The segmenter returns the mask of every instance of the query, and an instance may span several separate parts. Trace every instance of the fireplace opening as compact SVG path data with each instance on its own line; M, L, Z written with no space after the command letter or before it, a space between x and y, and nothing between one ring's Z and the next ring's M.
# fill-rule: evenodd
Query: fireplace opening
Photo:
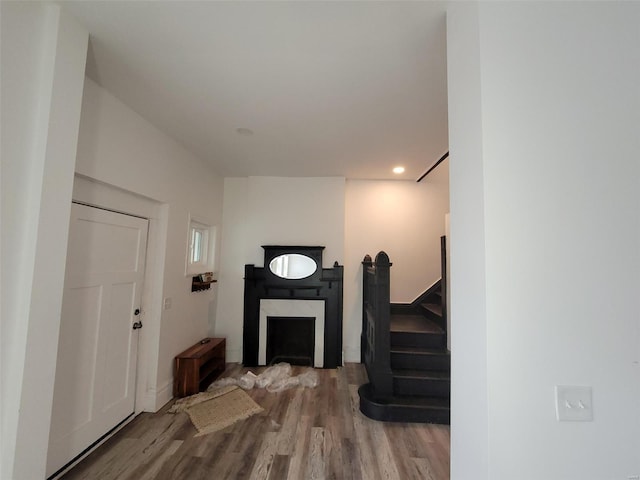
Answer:
M286 362L295 365L314 366L315 332L315 317L297 317L267 316L267 327L266 362L269 365L281 362Z

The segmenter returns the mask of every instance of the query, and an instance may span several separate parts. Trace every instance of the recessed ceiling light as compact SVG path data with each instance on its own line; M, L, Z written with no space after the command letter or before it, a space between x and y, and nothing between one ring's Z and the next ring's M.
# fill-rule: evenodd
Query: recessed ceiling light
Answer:
M405 169L405 168L401 166L398 166L393 168L393 173L397 174L401 174L404 173Z
M247 128L237 128L236 131L239 135L248 136L250 136L254 134L255 133L251 130Z

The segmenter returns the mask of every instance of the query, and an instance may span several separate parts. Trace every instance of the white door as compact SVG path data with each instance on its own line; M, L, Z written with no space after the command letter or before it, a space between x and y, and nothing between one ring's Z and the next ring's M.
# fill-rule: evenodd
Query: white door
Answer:
M140 309L148 226L148 220L73 203L72 208L57 362L46 476L50 476L134 412L138 330L132 327L140 317L135 315L136 309Z

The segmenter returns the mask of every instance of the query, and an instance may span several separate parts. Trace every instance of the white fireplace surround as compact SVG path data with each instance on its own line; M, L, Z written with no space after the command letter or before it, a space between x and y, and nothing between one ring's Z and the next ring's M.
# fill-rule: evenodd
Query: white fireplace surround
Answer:
M319 368L323 368L324 362L324 351L325 309L324 300L307 300L297 299L293 300L273 299L260 299L259 326L259 338L258 361L258 365L266 365L267 321L267 317L315 317L315 323L314 367Z

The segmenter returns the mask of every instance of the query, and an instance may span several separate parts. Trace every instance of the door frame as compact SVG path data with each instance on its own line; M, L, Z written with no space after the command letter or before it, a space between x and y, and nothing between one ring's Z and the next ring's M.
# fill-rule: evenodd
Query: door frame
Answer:
M163 276L168 218L168 205L104 183L76 174L74 178L72 201L94 207L149 219L149 228L147 242L147 260L145 264L144 281L141 299L143 328L139 330L138 343L138 354L136 370L135 415L144 412L155 412L171 399L172 395L171 385L162 385L159 389L157 377L160 345L160 330L162 310Z

